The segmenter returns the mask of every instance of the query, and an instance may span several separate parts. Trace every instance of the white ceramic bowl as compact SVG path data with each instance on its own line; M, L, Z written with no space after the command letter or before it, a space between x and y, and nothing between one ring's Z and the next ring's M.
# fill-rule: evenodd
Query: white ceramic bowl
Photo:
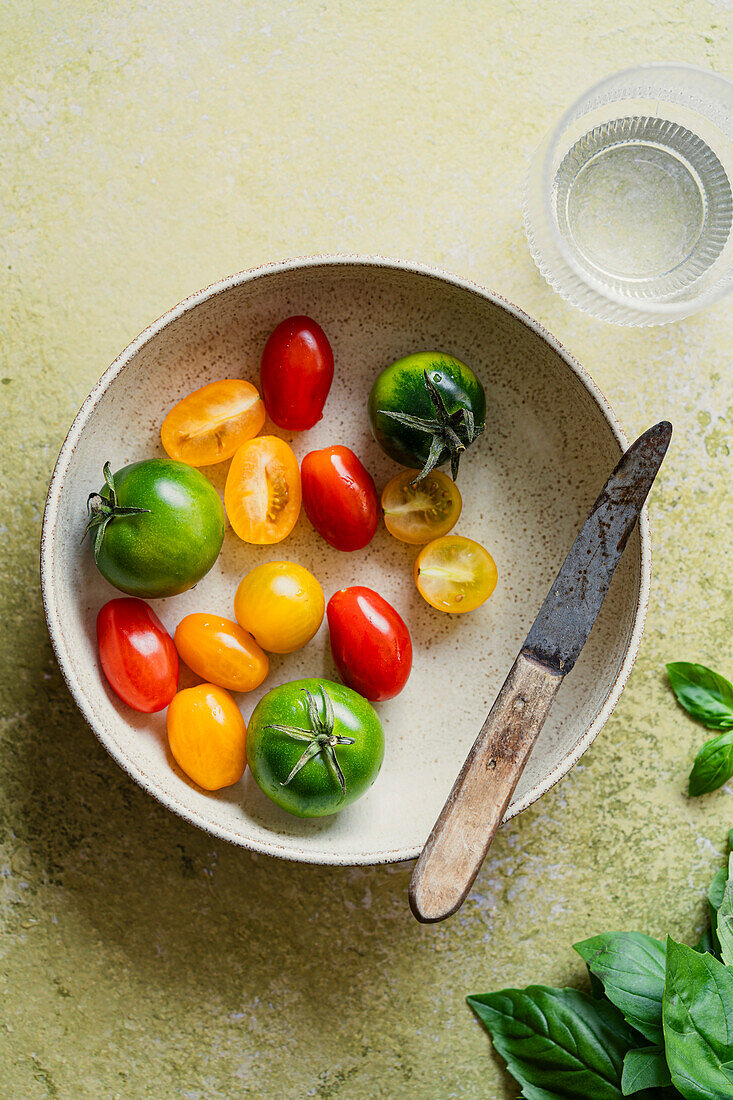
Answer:
M416 857L586 512L626 444L611 408L592 380L549 333L510 303L466 280L414 264L371 258L339 256L295 260L236 274L186 299L145 330L110 366L85 401L64 442L49 489L43 527L41 568L43 596L50 633L62 672L81 711L107 750L134 779L169 808L212 834L260 852L315 863L366 864ZM176 767L167 752L164 715L143 716L128 710L107 687L96 656L95 621L99 606L117 594L95 570L88 541L81 545L87 494L99 488L105 459L115 468L145 457L163 456L158 429L167 410L188 392L215 379L242 376L257 383L260 357L267 336L280 320L295 313L317 318L332 342L337 372L321 423L305 433L286 436L300 459L307 451L336 442L350 445L374 475L379 490L398 469L372 441L365 409L375 375L393 360L415 350L440 349L454 354L475 369L487 389L487 431L463 460L459 480L465 508L455 531L483 542L497 560L500 578L496 592L484 607L464 616L448 616L429 607L415 591L411 569L417 550L393 540L382 526L367 549L350 555L332 550L314 533L304 513L289 539L274 547L248 547L228 529L220 560L193 591L152 604L171 634L182 616L197 609L232 617L237 581L257 562L290 559L303 563L320 579L327 597L353 582L373 587L398 608L411 629L415 653L413 675L399 698L378 706L386 734L386 759L378 780L365 798L332 818L303 821L279 811L258 789L247 771L241 782L212 796L192 785ZM648 597L650 566L648 519L644 512L626 551L596 626L575 670L565 681L506 816L523 811L566 773L595 738L619 697L638 650ZM298 653L274 659L265 689L295 678L318 675L336 679L325 622L314 641ZM222 491L227 464L205 470ZM247 719L260 691L238 699Z

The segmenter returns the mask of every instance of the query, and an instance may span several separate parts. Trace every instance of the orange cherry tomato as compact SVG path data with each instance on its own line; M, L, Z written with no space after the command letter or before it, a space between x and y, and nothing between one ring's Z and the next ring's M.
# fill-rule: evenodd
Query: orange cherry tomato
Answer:
M265 406L255 386L243 380L228 379L206 385L188 395L172 408L164 419L161 429L161 438L164 449L171 458L197 467L210 465L229 459L241 445L259 432L265 421Z
M234 455L228 474L225 487L225 508L233 529L243 541L257 545L272 544L282 541L292 530L298 518L301 506L301 479L297 459L287 443L275 436L259 436L243 444Z
M221 687L206 683L178 692L170 703L167 714L167 731L170 750L175 760L188 777L205 790L217 790L237 782L243 775L246 765L246 726L239 708L229 693Z
M207 681L232 691L249 692L260 686L269 674L269 659L254 639L235 622L219 616L203 613L187 614L175 630L174 640L179 656L192 671Z
M252 634L261 647L270 652L284 654L300 649L310 641L320 626L324 616L325 600L321 585L307 569L293 562L274 562L257 565L241 581L235 596L234 607L237 620L242 628Z

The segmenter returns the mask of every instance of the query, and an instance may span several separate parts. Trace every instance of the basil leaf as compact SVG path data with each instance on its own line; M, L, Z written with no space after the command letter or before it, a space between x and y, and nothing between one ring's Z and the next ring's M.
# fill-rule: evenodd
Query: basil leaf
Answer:
M663 1009L665 1051L673 1083L687 1100L722 1100L733 1095L727 1064L733 1059L733 974L711 955L702 955L668 937L666 956L666 976Z
M493 993L469 996L468 1003L491 1034L495 1048L505 1060L509 1071L521 1087L524 1100L620 1100L624 1055L633 1041L631 1032L614 1006L604 1000L598 1001L573 989L556 989L532 984L524 990L508 989Z
M657 940L640 932L612 932L599 935L575 944L574 948L583 958L591 972L602 981L606 996L622 1013L627 1022L653 1043L661 1045L663 1041L662 1020L662 1004L665 970L665 945Z
M627 1096L645 1089L667 1086L671 1083L670 1074L663 1049L660 1045L627 1051L624 1061L622 1080L622 1095Z
M709 728L723 730L733 728L733 685L725 678L703 665L685 662L666 664L670 684L680 705L690 714Z
M711 739L705 743L696 756L689 779L689 795L693 797L708 793L719 788L733 775L733 730L729 730Z
M712 914L713 912L716 916L723 899L728 874L726 868L720 868L713 877L708 892L708 898Z
M724 892L717 913L716 933L720 948L720 953L723 963L729 967L733 966L733 853L729 858L728 875L724 887Z

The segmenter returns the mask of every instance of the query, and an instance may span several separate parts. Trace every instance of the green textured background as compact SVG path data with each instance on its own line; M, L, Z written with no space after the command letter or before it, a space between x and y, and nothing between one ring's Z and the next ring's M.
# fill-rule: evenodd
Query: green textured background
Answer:
M668 328L629 331L599 323L569 308L542 283L521 234L519 191L531 151L564 106L600 75L647 59L683 59L723 71L732 67L730 8L703 0L604 3L464 2L81 2L11 0L0 15L3 337L0 397L2 423L0 901L5 934L0 947L0 1095L10 1098L410 1097L425 1100L518 1096L462 998L507 984L583 982L571 942L613 925L690 939L703 925L703 894L733 822L733 786L692 803L684 795L685 774L704 733L675 710L661 674L664 659L698 659L732 675L733 510L730 499L733 402L730 301ZM172 816L123 776L81 720L55 666L41 611L37 556L43 500L56 454L75 411L102 370L139 330L181 297L226 273L274 259L318 251L374 252L436 263L490 285L542 320L591 371L632 435L663 415L675 422L676 438L651 504L655 562L652 604L640 658L617 711L592 749L560 785L502 832L463 912L442 926L419 927L406 908L409 865L347 870L290 865L225 846Z

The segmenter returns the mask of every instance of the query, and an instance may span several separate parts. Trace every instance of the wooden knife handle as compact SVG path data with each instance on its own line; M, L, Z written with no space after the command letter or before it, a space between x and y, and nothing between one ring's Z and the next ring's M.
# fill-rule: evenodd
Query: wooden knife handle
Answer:
M563 678L528 656L520 653L497 697L469 754L417 862L411 879L409 897L413 914L420 922L437 922L453 914L465 900L497 830Z

